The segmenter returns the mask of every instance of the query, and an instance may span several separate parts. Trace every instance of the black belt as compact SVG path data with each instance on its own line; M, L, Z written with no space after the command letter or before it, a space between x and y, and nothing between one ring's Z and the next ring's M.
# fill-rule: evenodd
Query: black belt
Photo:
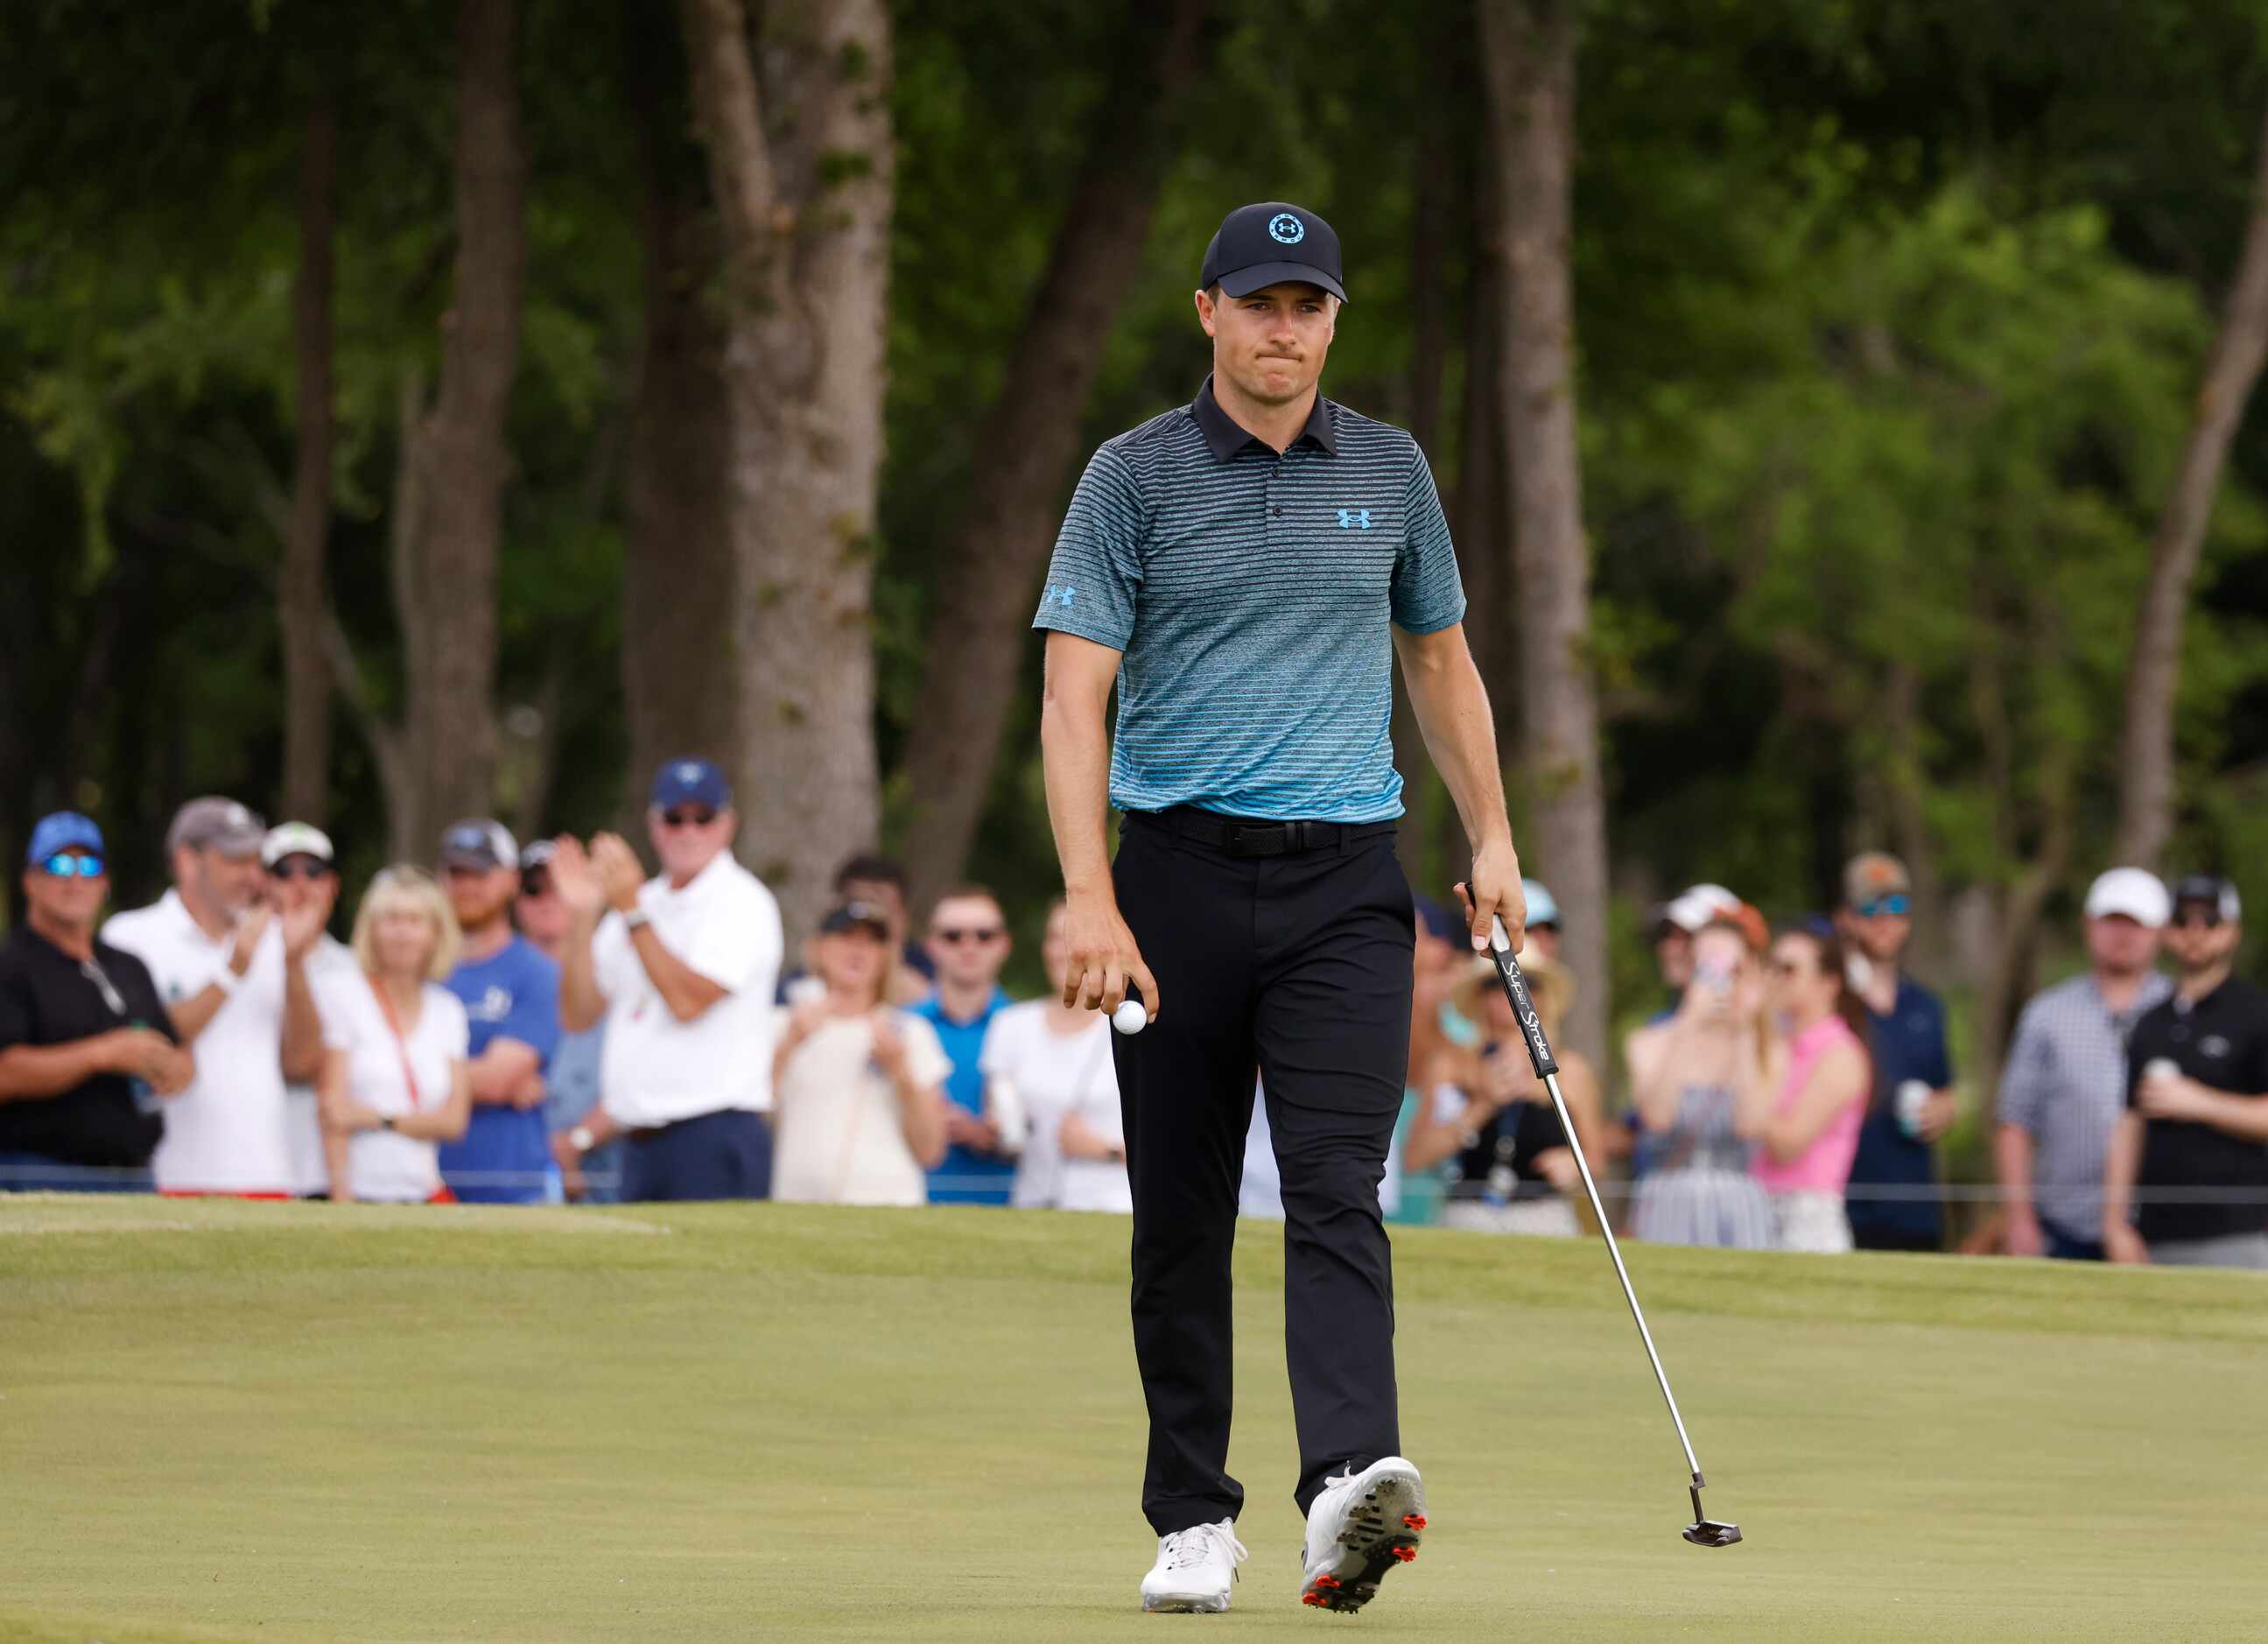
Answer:
M1273 821L1233 817L1188 806L1177 806L1161 811L1129 813L1128 820L1160 826L1182 837L1207 844L1235 858L1263 858L1343 849L1355 842L1395 832L1395 822L1346 823L1316 821Z

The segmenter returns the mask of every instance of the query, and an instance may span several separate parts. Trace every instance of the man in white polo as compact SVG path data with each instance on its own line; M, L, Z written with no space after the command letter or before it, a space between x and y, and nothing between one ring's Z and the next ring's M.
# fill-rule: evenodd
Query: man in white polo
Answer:
M773 1002L783 952L781 918L771 894L730 855L738 821L723 773L704 759L666 763L654 783L646 824L663 873L648 881L630 845L612 833L595 836L588 850L569 837L557 841L548 867L573 915L561 957L560 1019L570 1033L606 1022L600 1107L553 1139L554 1154L571 1178L592 1148L626 1133L621 1196L625 1201L765 1198L770 1191Z
M104 928L104 940L140 958L151 972L183 1044L194 1046L197 1076L166 1109L166 1132L151 1163L160 1192L282 1198L294 1191L285 1080L286 960L284 931L269 907L261 853L268 830L256 815L236 800L211 795L190 800L176 814L166 837L173 887L157 903L111 918ZM320 1029L313 1043L293 1046L302 1065L290 1071L308 1077L320 1059Z

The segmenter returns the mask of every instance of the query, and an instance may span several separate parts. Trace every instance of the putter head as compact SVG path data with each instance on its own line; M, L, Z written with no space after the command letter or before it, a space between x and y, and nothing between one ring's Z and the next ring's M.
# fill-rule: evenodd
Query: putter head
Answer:
M1712 1548L1726 1547L1742 1542L1742 1532L1736 1524L1704 1519L1688 1526L1683 1532L1683 1539L1698 1546Z

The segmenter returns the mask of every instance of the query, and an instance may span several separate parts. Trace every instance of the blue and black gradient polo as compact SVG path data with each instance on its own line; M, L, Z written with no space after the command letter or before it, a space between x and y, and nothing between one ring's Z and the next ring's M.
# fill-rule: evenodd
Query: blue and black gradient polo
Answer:
M1402 783L1390 758L1392 626L1422 635L1461 622L1466 607L1451 538L1427 462L1410 435L1319 396L1303 432L1280 454L1233 422L1218 405L1209 377L1195 400L1103 444L1085 470L1061 529L1034 627L1074 634L1122 652L1109 800L1122 810L1158 810L1181 803L1253 819L1371 822L1400 816Z

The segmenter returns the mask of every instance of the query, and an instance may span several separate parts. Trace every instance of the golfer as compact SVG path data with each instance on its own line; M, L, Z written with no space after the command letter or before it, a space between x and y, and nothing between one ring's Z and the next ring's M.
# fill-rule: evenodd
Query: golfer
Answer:
M1399 1451L1390 1257L1377 1195L1403 1095L1413 977L1413 902L1393 849L1402 789L1388 741L1393 654L1472 844L1471 940L1481 948L1493 914L1519 933L1525 912L1488 704L1460 625L1466 608L1449 534L1425 460L1410 436L1320 397L1317 386L1345 296L1337 236L1312 210L1273 202L1232 211L1206 250L1195 305L1214 364L1196 399L1102 445L1086 470L1064 522L1035 624L1048 633L1042 737L1047 791L1069 905L1066 999L1113 1012L1133 984L1149 1011L1146 1028L1114 1043L1133 1202L1132 1330L1151 1425L1142 1502L1160 1548L1141 1589L1145 1611L1223 1611L1245 1552L1233 1533L1244 1492L1226 1472L1232 1406L1231 1245L1256 1068L1263 1085L1285 1209L1287 1354L1300 1455L1295 1500L1307 1519L1302 1601L1330 1610L1359 1609L1395 1562L1412 1559L1425 1521L1422 1481ZM1115 863L1105 848L1108 806L1126 815ZM1113 684L1120 693L1115 741L1104 723Z

